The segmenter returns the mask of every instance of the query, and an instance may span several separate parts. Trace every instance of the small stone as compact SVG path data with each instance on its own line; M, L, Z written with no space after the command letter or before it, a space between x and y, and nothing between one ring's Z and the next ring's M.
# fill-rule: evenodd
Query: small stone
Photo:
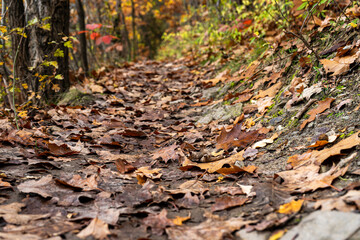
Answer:
M278 131L280 131L284 129L285 128L281 125L280 125L275 129Z
M314 127L315 123L313 122L310 123L306 126L309 128L310 128Z
M283 117L279 117L281 116L271 119L269 123L271 124L269 125L275 125L283 120Z

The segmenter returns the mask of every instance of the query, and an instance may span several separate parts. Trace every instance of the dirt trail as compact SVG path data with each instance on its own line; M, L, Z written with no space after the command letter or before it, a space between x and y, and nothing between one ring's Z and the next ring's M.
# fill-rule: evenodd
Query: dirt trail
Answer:
M288 176L296 174L297 165L293 163L294 172L286 171L286 157L274 162L275 167L268 169L269 161L280 154L283 141L277 142L275 146L259 152L253 144L265 141L265 145L274 142L276 131L271 126L255 129L252 125L246 130L246 119L237 119L242 125L232 124L241 105L224 108L213 108L212 114L223 112L216 117L228 116L222 121L212 119L207 124L199 124L217 103L204 97L203 84L199 79L200 71L203 79L212 72L197 68L191 61L164 63L148 61L129 65L122 68L99 72L99 80L89 85L93 92L98 92L87 106L61 106L37 111L33 118L22 122L22 129L17 131L6 116L0 120L1 145L0 152L0 239L97 239L239 239L246 232L237 230L258 232L264 240L275 230L296 224L300 220L299 210L279 213L280 205L300 198L292 196L293 192L301 193L310 190L300 186ZM320 175L315 179L302 179L307 186L306 180L315 189L331 185L331 180L344 172L342 164L328 174L326 180ZM344 148L333 146L331 151L350 149L359 143L359 138L355 135ZM309 162L309 172L314 170L313 160L320 161L317 157L300 155L301 159ZM334 188L317 191L320 196L334 196ZM302 215L315 210L311 204L303 207ZM278 173L286 182L279 181L272 173ZM322 182L314 187L314 181ZM319 156L326 153L319 150ZM308 195L308 200L315 195Z

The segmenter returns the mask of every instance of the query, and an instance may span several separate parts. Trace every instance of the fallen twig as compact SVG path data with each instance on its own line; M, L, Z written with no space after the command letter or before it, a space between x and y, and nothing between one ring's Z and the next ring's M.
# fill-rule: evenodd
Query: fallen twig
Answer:
M300 119L302 116L307 110L311 105L317 101L316 99L310 99L307 103L295 116L296 119Z

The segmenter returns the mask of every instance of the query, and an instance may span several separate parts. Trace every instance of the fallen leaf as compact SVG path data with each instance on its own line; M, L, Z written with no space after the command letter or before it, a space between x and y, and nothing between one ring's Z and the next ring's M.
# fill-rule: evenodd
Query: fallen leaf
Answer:
M182 217L178 216L177 215L175 219L172 219L173 223L178 226L181 226L183 222L189 220L191 216L190 212L189 215L186 217Z
M277 240L281 238L286 232L286 230L280 230L270 236L268 240Z
M233 197L226 196L222 197L215 199L215 204L212 205L211 210L212 212L224 210L229 208L243 205L243 204L249 200L249 198L240 196L241 197Z
M326 73L332 72L333 74L331 75L335 76L340 75L346 72L350 69L350 64L346 63L341 63L335 60L321 59L320 61L323 65Z
M232 196L236 195L240 195L245 194L240 187L231 187L219 186L215 188L215 191L221 194L227 193L228 194L232 195Z
M182 240L186 239L197 240L209 239L209 236L213 240L222 240L226 236L236 230L240 229L244 226L248 224L254 223L254 221L246 221L241 218L232 218L225 221L221 220L217 220L209 219L204 222L194 226L178 226L167 228L166 231L170 240Z
M80 175L76 174L69 180L55 179L56 182L65 186L75 189L79 189L83 191L87 191L98 190L98 184L96 175L92 175L89 177L83 179Z
M190 180L181 184L181 185L177 187L177 189L168 190L166 191L172 194L187 193L189 193L188 192L196 194L202 194L207 191L209 190L201 181L195 180Z
M11 184L2 180L2 178L0 178L0 189L9 188L11 188Z
M185 159L182 164L182 167L179 169L186 170L190 167L198 167L210 173L213 173L221 169L222 169L225 164L232 166L234 165L236 161L240 161L244 160L243 156L244 150L241 151L227 158L213 162L203 163L192 162L185 156L184 155Z
M162 175L163 174L159 172L162 170L158 168L154 169L150 169L150 167L141 167L135 171L136 177L138 181L139 184L141 185L145 183L147 178L152 179L160 179Z
M292 200L291 202L284 204L280 206L278 212L284 214L291 214L299 212L301 208L304 201L305 200Z
M156 159L160 158L166 163L170 160L178 160L179 158L179 154L176 150L178 147L178 145L174 144L173 145L163 148L153 153L152 159L156 160Z
M300 130L302 130L308 123L313 121L315 119L316 115L323 112L327 109L330 108L331 103L336 99L332 98L326 98L325 100L321 101L318 103L318 107L309 111L308 113L310 116L309 118L302 122L302 123L300 126Z
M45 198L49 197L53 197L52 196L46 188L46 187L50 185L51 182L53 182L52 176L50 175L49 175L42 177L40 180L36 181L37 180L32 180L22 183L16 187L20 190L19 191L26 193L36 193L40 195Z
M166 209L164 209L158 214L149 214L149 216L144 219L143 219L142 223L146 226L150 227L153 234L158 235L158 236L162 235L165 229L170 226L175 226L175 224L172 220L167 218L167 213Z
M278 92L281 88L283 84L281 81L278 81L278 82L266 90L260 90L258 95L254 96L254 99L257 99L265 97L275 97Z
M101 220L97 218L94 218L87 227L77 234L77 237L82 238L86 238L90 236L92 236L96 239L105 239L108 237L106 236L112 233L109 231L108 224Z
M284 171L276 174L281 177L284 181L281 185L289 191L296 192L304 192L313 191L320 188L325 188L330 187L333 180L345 174L347 170L347 167L343 168L339 168L338 166L334 166L326 172L322 173L318 173L320 169L320 166L312 165L302 166L294 170Z
M274 140L278 138L279 134L278 133L274 133L272 137L268 139L264 139L252 145L252 149L260 148L264 147L268 144L272 144L274 141Z
M118 171L123 174L126 173L131 172L136 170L137 169L125 160L120 159L116 159L118 160L115 160L115 164Z
M257 169L257 167L252 165L247 165L249 166L240 167L236 166L224 167L216 171L217 172L224 175L233 174L241 172L247 172L253 174Z
M329 142L326 140L319 140L321 141L317 141L313 144L309 146L306 147L308 148L320 148L328 144Z
M233 126L233 128L228 132L224 129L226 128L222 128L221 132L218 138L217 137L217 142L216 146L219 150L221 148L225 150L225 151L232 147L239 147L242 149L249 145L257 140L261 140L265 137L263 134L259 134L257 130L251 131L246 132L241 130L241 124L237 124Z
M325 199L317 200L314 205L314 209L319 209L320 207L322 211L327 211L336 210L346 212L350 212L360 208L360 191L351 190L343 196L339 197Z

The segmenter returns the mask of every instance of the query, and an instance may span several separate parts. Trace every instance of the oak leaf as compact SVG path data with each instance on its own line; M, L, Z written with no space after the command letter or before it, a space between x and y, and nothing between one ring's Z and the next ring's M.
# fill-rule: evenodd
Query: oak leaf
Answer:
M250 144L258 140L264 139L266 135L260 134L259 134L258 130L250 131L246 132L241 130L241 124L237 124L228 132L224 129L226 128L222 128L221 132L218 138L217 137L217 142L216 146L219 150L221 148L225 150L225 151L232 147L239 147L242 149L246 147Z

